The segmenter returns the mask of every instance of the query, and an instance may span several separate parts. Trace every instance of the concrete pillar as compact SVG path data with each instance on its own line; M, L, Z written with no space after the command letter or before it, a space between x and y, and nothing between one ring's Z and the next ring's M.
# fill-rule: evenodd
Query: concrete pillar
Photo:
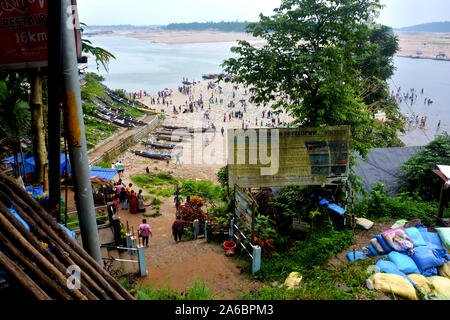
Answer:
M234 218L230 220L230 226L229 233L230 239L228 240L233 241L234 241Z
M252 269L252 275L254 275L260 270L261 264L261 247L259 246L254 246L253 249Z
M143 277L147 275L146 265L146 261L145 256L144 247L139 247L137 251L137 253L139 268L140 276Z
M196 240L198 235L199 235L199 221L197 218L194 222L194 240Z

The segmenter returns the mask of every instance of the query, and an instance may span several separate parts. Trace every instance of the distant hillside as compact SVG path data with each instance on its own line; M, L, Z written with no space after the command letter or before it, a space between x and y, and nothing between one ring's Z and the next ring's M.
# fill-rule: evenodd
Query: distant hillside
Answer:
M246 22L227 22L221 21L223 22L211 22L201 23L197 22L189 23L173 23L168 25L163 29L170 30L178 30L195 31L199 31L213 29L224 32L246 32L246 27L250 22L244 21Z
M408 27L395 29L395 31L416 32L431 32L442 33L446 33L450 32L450 21L446 21L448 22L436 22L417 25Z
M90 29L153 29L163 27L159 25L140 26L130 25L89 25L87 26L83 26L83 28L87 30Z

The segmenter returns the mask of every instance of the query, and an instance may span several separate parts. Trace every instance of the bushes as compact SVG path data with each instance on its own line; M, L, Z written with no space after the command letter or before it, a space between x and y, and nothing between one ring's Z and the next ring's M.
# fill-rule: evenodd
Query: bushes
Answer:
M288 251L281 254L274 254L271 260L262 260L261 269L257 276L262 279L274 280L278 280L286 278L290 272L296 271L303 272L307 269L322 265L331 257L350 246L353 242L352 234L350 230L344 231L337 231L332 228L329 230L323 230L318 233L311 234L309 238L305 241L296 241Z
M400 166L402 178L403 182L400 187L400 191L410 193L408 194L418 193L422 199L427 201L434 200L438 202L442 185L442 181L437 175L432 172L433 169L437 169L436 165L450 165L450 136L445 132L444 132L427 145L421 148L418 153L410 158L410 159Z
M362 200L355 204L354 214L359 217L363 217L374 220L397 219L404 219L409 220L413 218L418 218L425 224L430 224L434 222L436 218L438 207L438 202L425 202L404 194L399 194L399 196L392 198L387 197L384 189L384 185L379 184L373 188L370 194ZM444 212L444 216L449 216L450 211L447 207Z

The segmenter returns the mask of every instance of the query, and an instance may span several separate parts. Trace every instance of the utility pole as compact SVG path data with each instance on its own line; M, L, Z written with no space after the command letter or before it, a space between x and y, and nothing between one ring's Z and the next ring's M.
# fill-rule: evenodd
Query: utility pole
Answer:
M77 62L77 53L75 39L73 9L71 0L62 0L61 30L62 32L62 64L64 92L64 117L68 143L73 181L75 189L75 198L80 224L83 247L101 266L102 262L100 247L96 217L94 204L86 142L85 130L81 99L81 95Z

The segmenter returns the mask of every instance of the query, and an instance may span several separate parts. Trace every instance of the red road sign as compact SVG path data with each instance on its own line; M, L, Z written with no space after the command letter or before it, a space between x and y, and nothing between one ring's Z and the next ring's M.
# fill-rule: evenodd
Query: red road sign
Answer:
M48 52L48 0L0 0L0 68L17 69L41 67L47 66ZM81 57L81 42L76 4L76 0L72 0L72 10L75 33L77 41L77 52Z

